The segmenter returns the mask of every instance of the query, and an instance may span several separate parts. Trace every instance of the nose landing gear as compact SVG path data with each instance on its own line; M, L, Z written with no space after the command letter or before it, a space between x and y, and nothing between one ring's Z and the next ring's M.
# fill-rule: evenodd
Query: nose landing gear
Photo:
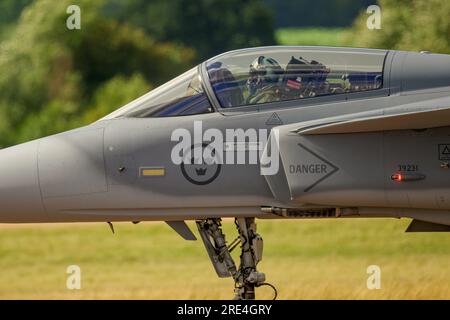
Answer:
M238 237L228 245L223 234L221 226L221 219L216 219L197 220L197 226L209 256L218 276L222 278L228 277L232 277L235 283L235 300L255 300L255 288L260 286L267 285L271 287L275 293L275 299L277 295L276 289L271 285L265 282L265 274L257 271L256 266L262 260L263 246L263 240L261 236L256 233L256 224L254 218L235 218L235 224L239 233ZM241 249L240 262L238 269L230 253L240 244Z

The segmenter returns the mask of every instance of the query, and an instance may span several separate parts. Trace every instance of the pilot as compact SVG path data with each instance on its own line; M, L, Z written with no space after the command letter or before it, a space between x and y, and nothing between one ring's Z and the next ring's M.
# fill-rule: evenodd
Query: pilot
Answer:
M242 91L237 82L230 70L223 66L221 62L217 62L208 67L208 72L210 79L211 84L223 108L234 107L243 105L243 96Z
M277 61L269 57L260 56L252 62L250 66L249 78L246 84L248 92L247 104L267 103L281 100L281 83L284 72L283 68L279 65Z

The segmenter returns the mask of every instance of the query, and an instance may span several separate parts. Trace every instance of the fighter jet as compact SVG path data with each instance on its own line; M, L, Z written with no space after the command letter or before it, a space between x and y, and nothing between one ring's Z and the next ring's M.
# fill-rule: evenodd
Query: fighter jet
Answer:
M194 220L218 276L234 278L236 299L255 299L255 288L267 284L263 273L257 271L257 264L262 259L263 241L256 231L256 219L304 219L374 217L411 218L412 222L406 231L450 231L450 55L373 49L324 47L296 47L274 46L236 50L216 56L90 125L1 150L0 155L0 223L165 221L186 240L197 239L184 221ZM221 227L221 218L234 218L239 236L235 241L227 242ZM229 253L239 246L241 250L239 267Z

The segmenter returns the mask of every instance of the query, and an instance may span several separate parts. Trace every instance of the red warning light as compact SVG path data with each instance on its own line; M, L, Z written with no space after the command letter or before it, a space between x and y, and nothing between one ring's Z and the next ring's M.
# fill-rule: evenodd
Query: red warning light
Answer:
M391 177L392 180L394 181L401 182L403 180L403 176L399 173L395 173L397 174L393 174Z

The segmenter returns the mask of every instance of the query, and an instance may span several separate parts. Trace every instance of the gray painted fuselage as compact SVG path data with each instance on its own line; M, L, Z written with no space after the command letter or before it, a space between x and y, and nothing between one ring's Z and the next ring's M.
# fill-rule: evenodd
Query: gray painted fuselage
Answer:
M260 209L263 207L286 208L340 208L343 216L421 217L421 220L450 224L450 169L445 168L445 157L440 159L439 146L450 144L450 120L431 116L430 125L402 128L402 115L421 112L450 109L450 56L390 51L385 62L383 88L375 91L276 103L260 106L225 109L216 108L215 112L200 115L160 118L127 118L105 119L88 126L5 149L0 151L0 222L61 222L175 220L187 220L211 217L279 217ZM205 185L194 184L186 179L180 167L171 161L171 150L177 142L171 141L171 133L178 128L185 128L192 132L193 122L202 120L203 130L214 127L224 132L228 128L280 129L281 167L277 176L261 176L259 164L222 165L220 173L214 181ZM318 133L302 133L302 129L318 128L324 125L387 116L399 116L398 124L375 130L367 128L366 122L356 131ZM425 179L399 183L391 179L392 174L403 168L416 171ZM163 168L164 175L147 177L139 174L142 168ZM283 124L266 124L275 112ZM338 169L321 181L332 165Z

